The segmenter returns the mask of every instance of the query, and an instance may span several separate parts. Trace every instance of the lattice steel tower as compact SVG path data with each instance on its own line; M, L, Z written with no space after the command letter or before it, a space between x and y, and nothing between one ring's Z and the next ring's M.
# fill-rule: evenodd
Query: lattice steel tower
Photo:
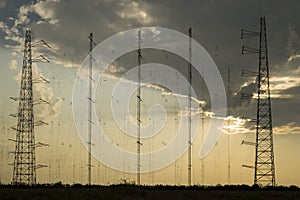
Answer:
M257 91L257 116L256 123L255 162L254 171L255 169L254 178L254 184L256 184L264 186L268 185L275 186L275 170L274 161L273 138L272 124L271 103L270 93L269 74L268 54L267 45L266 23L264 17L260 17L260 31L256 32L244 30L242 30L241 39L255 37L259 37L259 49L252 48L243 46L242 50L242 54L246 54L257 53L259 56L259 70L257 74L257 82L258 86Z
M32 65L31 42L31 30L26 30L23 62L22 71L22 75L19 102L17 128L15 151L14 165L13 176L13 184L17 185L22 184L31 185L36 184L36 171L35 148L34 121L33 102L32 77Z

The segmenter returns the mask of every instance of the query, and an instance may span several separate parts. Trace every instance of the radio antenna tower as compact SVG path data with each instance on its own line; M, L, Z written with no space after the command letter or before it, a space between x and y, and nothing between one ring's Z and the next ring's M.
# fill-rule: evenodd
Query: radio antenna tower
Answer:
M271 106L271 102L269 80L269 67L268 60L267 41L266 26L265 17L260 17L260 31L258 32L243 30L242 28L241 35L241 39L256 37L259 37L259 49L243 46L242 49L242 54L259 54L259 69L258 73L253 72L245 70L243 70L242 75L246 76L249 75L253 75L257 76L257 82L258 86L257 91L257 108L256 131L255 154L255 166L253 167L244 165L247 167L254 168L255 171L254 176L254 184L265 186L275 186L275 172L274 159L273 140L272 121ZM251 142L244 142L247 143L251 144Z
M188 186L191 186L192 182L192 156L192 150L191 131L191 93L192 75L192 63L191 65L192 57L192 28L189 28L189 54L188 73L189 87L188 94Z
M231 96L230 79L230 66L228 66L227 77L227 81L228 81L227 85L228 101L228 114L227 114L229 118L228 117L227 127L228 138L227 145L227 157L228 161L227 174L228 184L231 184L231 163L230 156L231 158L230 151L230 124L231 106L230 108L231 104L230 105L231 101L230 100Z
M92 163L91 159L92 143L91 139L92 137L92 103L94 102L92 99L92 86L93 82L92 73L93 73L92 68L93 57L92 56L93 45L95 45L94 41L93 40L93 35L91 32L88 38L89 38L90 43L89 44L89 88L88 107L88 148L88 185L91 185L91 177Z
M13 178L13 184L16 185L21 184L32 185L36 184L36 173L35 146L34 123L33 102L32 79L32 63L31 40L31 31L26 29L25 40L24 55L23 59L22 74L20 94L18 113L17 132L16 138L15 153L14 163Z
M140 185L141 179L140 169L141 167L140 159L141 147L140 128L141 122L141 115L140 111L141 107L141 61L142 57L141 52L141 30L139 30L138 33L138 79L137 98L137 185Z
M204 140L205 130L205 117L204 106L200 109L202 109L201 111L201 115L202 131L202 144ZM204 159L201 159L201 177L202 185L204 185L205 181L205 164Z
M12 152L15 154L14 161L13 177L12 184L17 185L36 185L36 169L43 167L46 167L46 165L36 165L35 149L36 147L49 146L48 144L40 143L35 144L34 126L48 125L40 119L36 123L34 120L34 115L33 106L44 103L49 104L49 103L42 99L39 99L35 101L33 99L33 83L37 83L44 82L48 83L48 81L42 77L33 80L32 75L32 62L42 61L51 62L42 55L38 56L36 59L32 59L32 46L39 44L44 45L51 48L44 40L37 42L32 45L31 40L31 31L26 29L25 38L24 53L23 60L21 81L20 94L19 98L10 97L15 101L19 100L18 113L10 115L17 118L17 128L12 128L17 131L16 136L16 140L10 140L15 142L15 152Z

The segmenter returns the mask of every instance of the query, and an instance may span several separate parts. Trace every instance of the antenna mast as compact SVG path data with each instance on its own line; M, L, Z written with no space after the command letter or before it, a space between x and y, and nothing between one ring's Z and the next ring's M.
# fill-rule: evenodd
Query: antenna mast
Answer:
M230 118L229 118L228 119L227 125L228 139L227 144L228 148L227 146L228 156L227 154L228 158L227 157L228 161L228 166L227 171L228 169L227 173L228 177L227 176L228 180L228 184L231 184L231 169L230 152ZM230 79L230 66L228 66L228 78L227 76L228 81L227 85L228 101L228 115L227 113L228 117L229 117L230 117L231 113L230 111L231 102L230 100L231 96Z
M17 129L15 152L14 164L13 177L13 184L17 185L21 184L32 185L36 184L36 170L35 147L34 122L33 103L32 76L32 63L31 40L31 31L26 29L25 40L24 55L23 59L22 74L20 95L19 104Z
M192 28L189 28L189 55L188 74L189 85L188 96L188 185L191 186L192 182L191 172L192 170L192 157L191 159L192 151L191 132L191 93L192 75L192 63L191 65L192 57Z
M205 126L204 128L205 122L205 117L204 108L202 107L201 115L202 131L202 143L203 145L205 130ZM204 159L201 159L201 173L202 185L204 185L205 179L205 166Z
M10 116L17 117L17 128L12 128L17 131L16 140L10 140L15 142L15 152L13 152L15 155L14 162L13 177L12 184L17 185L36 185L36 169L46 167L46 165L36 165L36 158L35 151L36 147L49 146L48 144L42 143L40 142L36 144L35 139L34 127L37 126L48 125L48 123L41 121L43 120L34 121L34 115L33 106L44 103L49 104L48 102L40 98L40 99L34 101L33 98L33 87L32 87L34 83L49 83L46 79L42 77L34 79L32 77L32 63L35 62L42 61L51 62L42 55L32 60L32 47L37 45L41 45L41 43L49 48L51 48L46 42L42 40L38 42L32 44L31 37L31 31L26 29L25 37L24 54L23 58L22 73L21 81L20 94L19 98L10 98L16 101L19 100L18 114Z
M92 143L91 139L92 137L92 97L92 86L93 82L92 73L93 73L92 68L92 59L93 61L92 54L93 45L94 43L93 39L93 35L91 32L88 38L90 39L89 48L89 88L88 107L88 185L91 185L91 175L92 163L91 159Z
M140 185L141 174L140 173L141 164L140 161L141 143L140 133L141 117L140 108L141 110L141 57L142 59L141 52L141 30L139 30L138 33L138 80L137 99L137 185Z
M255 166L253 167L255 171L254 176L254 184L270 186L275 186L275 170L274 159L273 140L272 121L271 106L271 102L269 80L269 71L268 56L267 45L266 26L265 17L260 17L260 32L249 31L243 29L241 33L241 39L255 37L259 37L259 49L243 46L242 50L242 54L259 54L259 68L258 73L251 72L244 70L244 75L255 75L257 78L257 82L258 86L257 91L257 107L256 130L255 155Z

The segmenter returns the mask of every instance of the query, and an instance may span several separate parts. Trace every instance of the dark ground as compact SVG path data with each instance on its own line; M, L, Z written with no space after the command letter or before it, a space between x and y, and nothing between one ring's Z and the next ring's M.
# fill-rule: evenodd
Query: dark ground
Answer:
M153 199L186 200L190 199L215 200L227 199L238 200L278 200L285 200L300 199L300 189L294 186L288 187L274 187L266 188L252 187L244 185L238 186L225 186L203 187L199 187L195 186L191 187L161 186L142 186L126 185L104 186L83 186L79 185L71 186L63 186L59 184L53 185L41 185L33 187L11 186L0 186L0 199L3 200L56 200L65 200L69 199L76 200L84 200L91 199L95 200L108 199L136 200L141 199Z

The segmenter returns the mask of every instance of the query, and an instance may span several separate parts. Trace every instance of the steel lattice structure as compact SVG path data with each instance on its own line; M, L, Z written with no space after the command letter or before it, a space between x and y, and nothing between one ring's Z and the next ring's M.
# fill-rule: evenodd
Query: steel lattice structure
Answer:
M275 186L275 169L274 162L273 139L272 124L271 103L270 94L269 79L269 75L268 54L267 47L266 24L264 17L260 19L260 33L259 64L258 87L258 92L257 113L256 136L256 147L255 168L255 172L254 183L257 184L270 185Z
M18 114L17 129L15 151L14 165L13 176L13 184L18 185L22 184L31 185L36 184L36 171L35 148L34 121L33 102L32 77L32 65L31 42L31 30L26 30L23 62L22 71L22 75L20 93L19 101Z
M252 48L243 46L242 54L258 53L259 57L259 70L257 74L256 73L258 86L257 91L257 108L256 131L255 153L254 180L254 184L265 186L275 186L275 168L274 161L273 138L272 124L271 103L269 77L268 53L267 46L267 40L266 25L265 18L261 16L260 21L260 31L256 32L244 30L242 30L242 38L259 37L259 49Z

